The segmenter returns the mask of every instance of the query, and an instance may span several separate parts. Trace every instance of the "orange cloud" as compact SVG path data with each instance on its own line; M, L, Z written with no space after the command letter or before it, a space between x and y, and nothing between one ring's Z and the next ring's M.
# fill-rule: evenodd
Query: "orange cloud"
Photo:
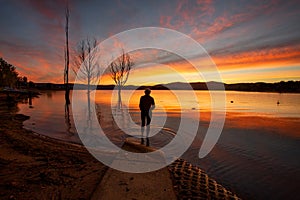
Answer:
M214 12L215 10L212 4L213 2L210 0L199 0L196 2L191 1L187 0L183 0L178 2L175 12L175 15L171 16L166 16L164 15L160 16L160 25L169 28L179 30L187 26L194 26L200 22L202 17L211 16Z
M184 32L194 38L199 42L206 42L211 39L215 38L221 33L230 28L239 26L241 24L252 20L256 17L261 15L261 13L268 14L276 11L280 8L278 0L274 0L269 2L265 2L254 4L251 3L246 5L245 9L235 10L236 6L234 2L232 5L228 5L229 11L216 12L216 2L208 0L199 0L195 3L194 1L185 0L178 2L177 7L175 11L175 15L162 15L160 18L160 25L169 28ZM231 30L230 34L238 34Z
M222 69L227 69L238 68L249 67L253 68L263 66L267 66L271 67L290 64L300 64L300 45L294 45L296 46L277 47L275 48L258 50L248 51L241 52L228 54L224 56L217 56L219 55L213 56L214 62Z
M231 53L224 55L214 55L212 58L216 64L217 68L223 79L222 80L227 83L242 82L267 81L271 82L283 80L294 80L300 78L300 70L295 70L294 66L300 66L300 45L293 45L291 46L277 47L266 49L246 51L235 53ZM178 75L182 75L187 78L189 82L204 81L200 78L199 73L189 62L177 58L177 60L173 60L161 63L154 63L143 68L137 69L130 75L128 84L141 84L146 81L152 84L155 84L179 81ZM200 68L201 73L204 72L217 72L213 66L209 59L199 58L194 58L193 60ZM142 60L142 59L147 60L147 56L152 54L148 52L136 52L135 54L136 58ZM113 84L108 75L104 79L106 84ZM153 55L160 52L152 51ZM150 55L149 58L154 59Z

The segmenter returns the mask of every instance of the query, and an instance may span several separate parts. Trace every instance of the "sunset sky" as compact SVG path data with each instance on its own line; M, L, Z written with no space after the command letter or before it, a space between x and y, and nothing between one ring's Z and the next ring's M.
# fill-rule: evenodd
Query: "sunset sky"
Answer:
M161 27L173 29L188 35L203 46L216 64L224 83L251 82L273 82L291 80L300 80L300 1L294 0L287 1L275 0L232 0L220 1L206 0L190 1L186 0L178 1L169 0L161 1L126 0L122 1L70 0L70 30L71 50L75 49L76 43L88 36L97 38L100 42L113 35L126 30L141 27ZM64 19L65 0L42 1L38 0L0 0L0 56L17 67L17 71L22 75L35 82L42 82L63 83L64 57ZM176 81L176 75L172 76L172 70L166 70L165 66L157 64L156 68L148 67L142 73L134 72L129 80L129 84L140 83L138 80L151 75L152 82L171 82ZM169 62L178 70L183 73L190 73L186 62L175 59ZM189 81L201 81L191 74ZM71 82L74 81L74 73L71 71Z

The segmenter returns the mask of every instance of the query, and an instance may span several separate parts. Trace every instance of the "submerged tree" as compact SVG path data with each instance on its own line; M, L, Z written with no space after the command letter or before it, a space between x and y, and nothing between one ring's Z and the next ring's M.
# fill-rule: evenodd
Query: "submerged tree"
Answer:
M100 74L100 69L98 65L96 56L97 52L98 51L94 49L97 45L97 41L95 38L91 39L90 38L86 38L78 43L76 50L74 62L74 67L73 69L79 79L87 84L88 93L90 93L91 87L92 85L97 84L97 80Z
M98 78L100 74L100 68L99 68L96 55L97 55L97 49L94 48L97 46L97 41L94 37L94 39L87 38L78 43L75 56L74 62L74 67L73 69L79 79L87 84L87 88L88 110L88 120L92 119L91 118L91 114L90 97L91 87L97 85L98 81Z
M121 91L123 87L126 83L128 79L129 75L131 69L134 64L130 57L131 56L127 53L124 53L124 51L122 48L122 55L110 64L110 73L112 78L117 86L118 90L118 107L121 107Z
M69 86L69 9L68 5L66 6L65 15L66 22L65 29L66 42L65 51L65 56L64 54L65 60L65 66L64 75L65 93L65 100L67 105L70 104L69 91L70 91Z

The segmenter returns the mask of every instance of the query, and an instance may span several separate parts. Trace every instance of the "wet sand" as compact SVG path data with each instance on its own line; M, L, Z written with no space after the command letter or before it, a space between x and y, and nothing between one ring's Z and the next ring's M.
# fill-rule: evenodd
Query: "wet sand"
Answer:
M89 199L93 193L107 169L107 167L100 163L89 154L84 147L77 145L63 142L43 136L37 134L31 131L22 128L22 122L29 118L21 114L14 114L17 109L14 105L10 105L10 108L5 108L6 105L1 102L0 119L1 123L0 130L0 195L1 199Z

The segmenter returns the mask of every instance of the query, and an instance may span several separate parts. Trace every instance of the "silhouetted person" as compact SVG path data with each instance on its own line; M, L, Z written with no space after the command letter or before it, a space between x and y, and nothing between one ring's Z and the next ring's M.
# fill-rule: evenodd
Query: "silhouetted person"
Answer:
M148 138L150 130L150 124L152 115L151 112L155 107L155 103L153 97L150 96L151 90L148 88L144 90L145 95L143 96L141 96L139 106L141 113L141 122L142 120L141 129L142 136L141 141L141 143L144 144L143 136L144 130L145 125L147 125L147 138L146 136L147 141L146 145L149 146L149 138Z

